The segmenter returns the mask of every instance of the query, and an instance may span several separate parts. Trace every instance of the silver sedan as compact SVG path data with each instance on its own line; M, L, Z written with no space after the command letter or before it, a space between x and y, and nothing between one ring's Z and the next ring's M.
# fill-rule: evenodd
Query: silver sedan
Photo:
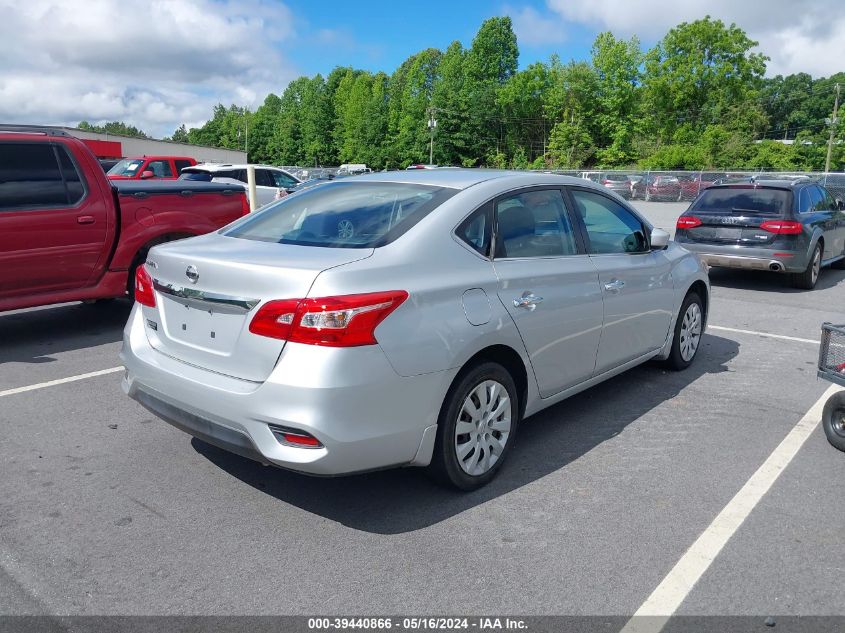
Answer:
M124 392L167 422L207 442L264 463L317 475L336 475L395 466L425 466L440 479L466 490L482 486L502 467L523 418L652 358L682 370L694 360L705 325L710 294L706 266L607 189L581 179L545 174L453 169L373 174L330 183L290 196L211 234L153 247L136 277L135 303L123 336Z

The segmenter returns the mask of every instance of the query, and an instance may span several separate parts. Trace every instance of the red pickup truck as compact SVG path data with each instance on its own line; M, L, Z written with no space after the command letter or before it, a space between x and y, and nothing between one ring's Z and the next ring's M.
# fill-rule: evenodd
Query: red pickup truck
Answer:
M127 158L123 159L111 167L106 174L110 180L117 180L168 179L173 180L179 177L182 169L196 165L196 160L191 157L167 156L146 156L135 158Z
M56 129L0 125L0 311L70 301L122 297L132 288L135 268L145 260L148 249L159 243L206 233L217 229L250 212L244 187L232 184L179 181L109 181L91 151L79 140Z

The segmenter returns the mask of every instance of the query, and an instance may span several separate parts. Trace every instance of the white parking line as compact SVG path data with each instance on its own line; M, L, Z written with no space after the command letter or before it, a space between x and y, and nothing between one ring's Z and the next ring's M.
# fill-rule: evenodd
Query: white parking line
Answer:
M794 337L783 335L773 334L765 332L741 329L712 325L707 325L707 329L717 330L745 334L749 334L764 337L818 345L820 341L816 340Z
M0 397L12 395L58 385L77 381L118 372L123 371L124 367L120 366L87 373L27 386L9 389L0 392Z
M835 385L830 387L793 428L766 460L685 553L663 580L622 629L622 633L659 633L687 596L726 544L795 456L806 440L819 424L823 408L828 398L841 388Z

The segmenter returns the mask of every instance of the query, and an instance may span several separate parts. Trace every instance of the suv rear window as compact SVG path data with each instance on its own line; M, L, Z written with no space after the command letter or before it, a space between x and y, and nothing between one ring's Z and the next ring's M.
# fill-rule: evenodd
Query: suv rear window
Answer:
M455 194L458 190L404 183L332 182L289 196L242 220L223 232L227 236L260 241L334 248L372 248L384 245L400 237L426 215Z
M791 206L792 194L789 190L750 187L742 188L734 187L730 188L706 188L691 206L690 211L696 212L729 214L736 213L777 216L782 217Z

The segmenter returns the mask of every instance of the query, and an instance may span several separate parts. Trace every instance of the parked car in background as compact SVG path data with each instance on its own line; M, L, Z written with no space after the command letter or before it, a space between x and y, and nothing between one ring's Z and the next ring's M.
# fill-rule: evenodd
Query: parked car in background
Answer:
M584 171L579 173L579 178L591 181L597 183L601 180L603 173L598 171Z
M714 184L718 180L724 175L707 172L701 172L692 174L678 175L680 189L679 192L678 200L693 200L703 190Z
M302 181L285 170L276 167L265 165L254 165L255 169L256 193L258 208L286 195L288 189L297 185ZM219 164L207 163L183 169L179 180L248 184L247 164Z
M147 251L156 244L213 231L249 212L243 186L153 181L109 181L91 151L79 140L57 129L0 125L0 311L70 301L124 297L134 282L135 269L146 260Z
M153 248L137 275L136 304L123 331L124 391L159 417L202 440L264 463L318 475L336 475L393 466L429 466L433 475L461 489L475 489L491 480L509 453L523 418L650 359L664 359L677 370L694 361L710 303L706 266L603 187L571 177L523 172L454 169L372 174L326 183L290 196L214 234Z
M434 164L412 164L405 168L407 170L430 169L435 169L439 167L438 165Z
M763 270L789 274L793 285L804 290L815 287L821 268L829 265L839 268L845 267L845 213L842 201L834 199L820 184L805 177L792 180L749 180L743 183L714 185L705 190L678 220L675 241L699 255L709 266Z
M660 200L664 201L673 200L678 200L680 193L681 187L677 176L661 174L646 174L640 181L633 183L631 194L632 199L642 199L647 201L654 200Z
M131 180L154 179L174 180L178 178L182 169L196 164L196 159L189 157L163 156L146 156L134 158L126 158L121 160L108 170L107 175L110 180Z
M632 197L632 183L626 174L614 173L604 173L599 182L599 183L606 188L616 193L624 198L629 199Z

